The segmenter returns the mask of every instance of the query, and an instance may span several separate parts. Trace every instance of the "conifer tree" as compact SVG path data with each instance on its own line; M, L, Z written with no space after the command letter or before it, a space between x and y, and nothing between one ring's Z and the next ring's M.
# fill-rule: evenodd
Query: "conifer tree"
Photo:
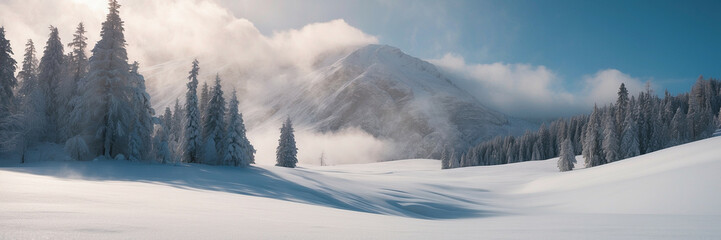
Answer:
M598 108L594 105L594 109L589 118L589 121L587 125L583 148L584 148L585 165L587 168L603 164L601 144L600 121L600 113Z
M676 111L674 117L672 118L671 131L671 141L670 146L674 146L688 142L689 138L689 134L690 130L686 122L686 115L680 107Z
M79 122L83 129L82 134L89 138L88 145L92 153L97 153L109 158L114 158L118 155L128 155L128 135L135 120L130 100L133 92L125 42L123 22L120 17L119 12L120 6L116 0L109 0L109 11L102 25L100 40L96 43L92 51L92 56L89 60L87 74L81 85L82 93L79 98L80 104L72 111L71 122Z
M15 76L16 65L17 63L12 57L13 52L9 40L6 39L4 27L0 27L0 120L8 115L11 108L11 103L14 102L14 89L17 85L17 80Z
M80 103L79 92L78 88L81 84L81 80L87 75L88 65L88 58L86 54L87 41L86 32L82 21L78 26L73 36L73 41L67 45L71 49L66 58L63 80L59 87L59 124L60 138L63 139L69 138L78 131L77 126L71 122L71 114Z
M194 163L201 163L202 139L201 133L200 118L198 107L197 88L198 83L199 63L197 59L193 61L193 65L188 77L189 81L187 85L188 89L186 96L186 101L185 106L186 114L184 132L185 130L183 148L183 158L185 162Z
M604 122L602 147L606 162L608 163L616 161L620 159L619 154L619 145L618 138L616 132L615 117L609 112L605 118Z
M216 74L215 85L212 90L212 95L208 104L208 108L203 119L203 137L207 145L211 138L215 144L214 147L218 156L223 156L224 148L224 144L223 140L225 129L225 102L221 85L220 86L221 81L220 76ZM221 159L215 159L211 161L217 161ZM204 148L205 151L210 149Z
M60 116L58 111L62 104L60 99L59 88L63 79L63 62L64 58L63 47L57 28L50 26L50 36L45 47L39 66L39 72L38 76L39 86L46 98L44 110L45 110L46 126L37 126L45 128L45 140L54 142L60 140L58 136L59 122Z
M450 163L449 159L450 159L447 147L444 147L442 150L440 159L441 161L441 169L447 169L450 167Z
M243 125L242 117L238 110L238 104L239 104L236 91L234 89L232 97L229 103L229 110L227 118L227 122L228 126L226 132L224 141L225 145L225 153L222 161L224 165L229 165L245 167L250 165L253 161L251 158L255 151L249 143L245 134L245 128Z
M22 64L22 68L17 77L20 86L18 92L17 103L21 103L23 98L31 93L37 86L38 82L37 83L38 68L39 62L36 55L36 51L32 40L28 39L25 50L24 58Z
M615 107L616 105L615 119L618 133L620 133L624 128L625 117L628 112L629 102L628 91L626 88L624 83L621 83L618 93L617 92L618 96Z
M199 108L201 116L205 116L210 99L209 90L207 82L204 81L201 92L199 101ZM200 124L204 126L204 123Z
M630 113L625 116L624 122L624 128L622 132L622 135L620 147L620 158L623 159L638 156L640 152L638 140L638 130L635 119L633 121L633 114Z
M140 160L148 157L151 149L151 141L154 128L152 120L154 114L154 110L151 106L149 94L146 91L144 77L138 73L139 64L135 61L131 66L130 74L131 74L130 82L133 89L133 95L131 101L132 106L134 111L133 116L135 119L130 136L129 143L130 149L128 153L128 159L134 161Z
M169 128L171 133L169 134L170 140L176 142L180 144L181 138L184 134L185 129L185 125L184 125L187 113L186 115L183 108L180 104L177 97L175 103L173 110L172 120L172 124Z
M560 154L559 159L557 164L560 171L564 172L565 171L571 171L574 167L575 162L576 164L576 160L574 152L574 148L571 143L570 139L567 139L562 142L560 149Z
M287 118L283 124L281 130L281 135L279 140L279 144L276 150L276 166L295 168L298 161L297 158L297 149L295 140L294 136L294 132L290 118Z

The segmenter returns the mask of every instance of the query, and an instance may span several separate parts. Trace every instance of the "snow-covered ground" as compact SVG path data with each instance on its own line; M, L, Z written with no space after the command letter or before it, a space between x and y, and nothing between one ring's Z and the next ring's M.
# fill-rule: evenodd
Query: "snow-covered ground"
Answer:
M32 161L22 165L2 160L0 170L0 239L73 239L123 238L128 239L446 239L721 239L721 136L708 139L597 167L562 173L557 171L555 159L505 165L439 170L440 161L418 159L369 164L330 166L302 166L296 170L263 165L245 169L198 165L165 165L107 160L87 162L63 161L48 147L28 158L58 158L54 161Z

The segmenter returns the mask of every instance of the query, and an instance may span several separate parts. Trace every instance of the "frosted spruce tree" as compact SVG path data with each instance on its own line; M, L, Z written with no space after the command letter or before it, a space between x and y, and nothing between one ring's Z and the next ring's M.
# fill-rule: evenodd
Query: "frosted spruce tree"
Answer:
M9 40L6 39L4 27L0 27L0 120L5 117L8 116L11 109L11 105L14 100L14 89L17 85L17 80L15 76L16 65L17 63L12 57L13 52Z
M171 132L170 132L169 136L171 141L180 142L185 130L185 126L184 124L186 117L186 112L185 114L184 109L180 104L177 97L175 103L173 110L172 119L172 123L169 128ZM199 117L203 115L199 115Z
M29 95L37 85L37 78L39 61L38 61L35 48L32 39L28 39L26 46L21 70L18 74L17 78L20 86L17 92L18 94L16 103L20 103L25 96Z
M38 69L38 61L35 55L35 49L32 40L28 40L24 57L22 70L19 72L18 77L21 81L20 88L13 104L18 106L15 110L10 112L5 119L0 118L0 150L20 152L24 163L24 155L25 151L29 145L40 140L44 133L45 119L45 96L43 91L39 88L37 79Z
M449 161L450 157L447 149L449 148L445 147L442 150L440 158L441 162L441 169L446 169L450 168L450 163Z
M81 85L81 81L87 75L88 65L88 58L86 53L87 43L86 31L82 22L79 23L73 36L73 41L66 45L71 49L66 58L63 80L59 88L59 118L59 122L60 126L59 133L62 139L70 138L74 133L78 132L77 125L70 122L72 112L80 103L79 91L78 87Z
M562 143L560 149L560 154L558 162L558 167L561 172L567 171L571 171L574 167L576 160L574 152L574 148L570 140L571 139L565 139Z
M594 106L594 109L589 118L588 124L587 124L585 137L583 145L583 155L585 159L585 165L587 168L604 164L602 156L603 153L601 147L601 129L600 116L601 114L597 106Z
M120 17L119 12L120 6L116 0L109 0L109 11L102 25L100 39L95 45L92 51L92 56L89 60L88 72L80 87L82 92L78 99L79 103L72 112L70 122L79 123L80 134L86 138L91 153L102 155L108 158L114 158L118 154L128 155L128 135L135 121L133 105L130 100L133 95L133 88L127 56L123 22Z
M127 156L129 160L136 161L147 158L152 150L152 134L154 130L153 120L154 110L151 106L150 97L146 90L144 77L138 72L139 64L135 61L131 66L130 74L131 76L130 80L133 93L132 95L131 102L135 119L129 138L129 145L130 149Z
M614 116L609 111L604 119L603 126L603 136L602 145L603 153L605 157L605 161L608 163L616 161L620 159L619 154L619 139L616 133L617 130L615 122L616 120Z
M671 121L670 133L671 137L670 145L673 146L681 144L688 142L690 129L686 122L686 115L683 110L679 107L676 111L674 116Z
M628 112L629 104L629 100L628 91L626 88L624 83L621 83L618 93L617 92L618 97L616 102L615 115L615 122L617 129L617 133L620 133L624 128L625 117Z
M192 68L189 73L187 87L185 110L186 111L184 127L184 140L182 149L183 155L183 161L190 163L201 163L202 135L201 137L202 131L200 123L200 114L198 108L197 87L198 85L199 63L196 58L192 64ZM175 114L178 115L178 108L176 108Z
M294 137L294 132L290 118L287 118L283 124L281 129L281 133L278 146L276 150L276 166L286 167L291 168L295 168L298 161L297 158L297 150L296 143Z
M62 104L59 88L63 79L64 58L63 45L59 36L58 29L51 26L49 38L46 44L39 66L39 72L38 76L39 86L45 96L45 111L46 125L37 127L44 127L45 131L44 140L55 142L60 141L58 133L60 114L59 110Z
M211 158L214 150L217 157L222 157L225 149L223 140L225 129L225 102L221 85L220 86L221 80L218 74L216 75L215 84L211 91L212 96L208 104L208 108L203 119L203 137L205 141L205 146L203 150L207 156ZM207 161L212 161L213 164L218 164L218 159L204 159Z
M224 141L225 151L222 161L224 165L229 165L246 167L255 161L253 158L255 151L246 137L244 124L241 115L238 110L238 106L239 104L236 91L233 91L232 97L229 103L228 110L227 121L228 127L227 127Z
M638 137L638 129L632 113L629 112L625 117L624 122L624 128L622 132L621 142L619 148L619 159L624 159L634 157L639 155L640 153Z
M199 108L201 116L205 116L207 111L208 103L210 99L209 90L207 82L204 81L201 91L199 102ZM205 123L201 123L202 126Z

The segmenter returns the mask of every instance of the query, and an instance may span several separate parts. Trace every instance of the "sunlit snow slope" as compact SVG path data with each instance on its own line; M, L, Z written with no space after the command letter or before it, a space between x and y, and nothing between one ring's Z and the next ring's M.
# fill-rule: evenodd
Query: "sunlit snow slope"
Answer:
M562 173L557 171L555 159L505 165L439 170L439 160L407 160L379 163L322 167L306 165L295 170L262 165L246 169L197 165L174 166L104 160L90 162L58 161L17 164L4 159L0 171L0 239L26 238L77 239L115 238L132 239L298 238L305 239L463 239L471 238L552 239L721 239L721 147L721 138L716 137L601 166Z

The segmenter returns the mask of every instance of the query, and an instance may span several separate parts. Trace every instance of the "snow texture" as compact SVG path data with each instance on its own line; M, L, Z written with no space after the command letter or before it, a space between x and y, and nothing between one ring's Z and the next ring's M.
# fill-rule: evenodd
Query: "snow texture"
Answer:
M555 159L501 165L439 170L440 161L418 159L379 163L323 167L302 165L294 169L263 165L244 168L190 164L168 165L98 159L91 161L65 161L60 145L44 145L29 152L29 163L19 164L16 156L0 156L0 238L144 239L149 238L178 239L215 238L278 239L466 239L471 238L542 239L720 239L721 233L718 224L721 220L721 148L721 138L715 137L587 169L558 173Z

